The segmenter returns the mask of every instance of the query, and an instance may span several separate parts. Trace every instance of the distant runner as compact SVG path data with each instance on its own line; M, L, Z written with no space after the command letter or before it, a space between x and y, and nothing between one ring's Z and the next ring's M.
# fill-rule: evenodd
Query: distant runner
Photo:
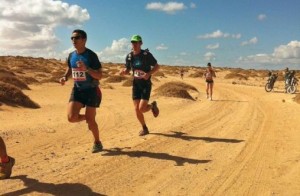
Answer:
M180 74L182 80L184 75L184 70L183 67L180 71Z
M137 118L142 126L142 129L139 134L141 136L149 134L149 131L146 125L143 113L145 113L151 110L155 118L159 115L159 110L156 101L154 101L150 104L148 104L151 92L152 83L151 82L151 75L158 71L159 67L156 60L151 53L147 50L142 50L141 45L143 44L141 36L137 35L133 35L131 39L132 47L132 52L129 53L126 58L126 69L122 70L120 74L122 75L129 74L130 70L134 71L133 72L134 80L133 79L132 97L133 101Z
M215 71L212 69L211 64L212 63L208 63L207 66L206 73L205 71L204 76L206 80L207 86L206 91L207 95L207 99L210 99L212 101L213 88L214 80L213 82L213 77L216 77Z
M92 131L94 139L94 144L92 149L92 153L100 152L103 148L102 144L99 138L99 131L97 123L95 119L96 115L96 109L100 106L102 95L101 97L101 92L98 86L99 85L99 81L102 77L102 73L101 64L96 54L91 50L85 47L87 39L87 35L85 31L77 29L73 31L71 38L73 44L76 50L70 53L67 60L68 66L64 76L59 80L62 85L68 80L68 77L72 75L74 82L74 86L69 100L68 111L68 121L72 123L84 121L88 124L88 128ZM86 106L85 114L80 114L80 109Z
M7 155L6 147L4 142L1 136L0 139L0 156L1 160L0 165L0 180L9 178L11 175L12 171L12 167L13 167L15 163L15 159Z

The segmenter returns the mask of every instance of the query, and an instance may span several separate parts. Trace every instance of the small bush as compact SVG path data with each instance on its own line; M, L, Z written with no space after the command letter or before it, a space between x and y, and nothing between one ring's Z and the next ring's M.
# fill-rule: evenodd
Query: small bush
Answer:
M17 106L21 106L29 108L40 108L40 106L36 103L34 102L18 88L13 85L1 82L0 83L0 102L4 103L8 105Z
M194 100L192 96L190 95L188 91L191 90L199 92L198 91L194 86L185 83L179 82L169 82L164 84L155 90L156 94L162 96L170 97L174 97L186 99Z
M298 103L299 105L300 103L300 94L297 94L294 99L294 101Z
M133 77L130 77L126 80L125 80L123 84L122 85L122 86L129 87L133 85Z
M114 75L110 76L105 80L105 82L110 83L119 83L123 81L124 80L126 80L126 77L122 76Z
M12 75L8 75L4 76L3 75L1 76L0 74L0 80L1 82L10 84L15 86L20 89L25 89L30 90L30 89L27 85L26 83L21 80L20 80L16 77Z
M165 74L162 72L161 71L157 71L157 72L153 74L153 76L160 77L165 77Z
M196 72L191 74L188 76L194 78L203 77L204 72L202 71L198 71Z
M225 79L233 79L244 80L248 80L248 77L238 73L233 72L228 74L225 76Z

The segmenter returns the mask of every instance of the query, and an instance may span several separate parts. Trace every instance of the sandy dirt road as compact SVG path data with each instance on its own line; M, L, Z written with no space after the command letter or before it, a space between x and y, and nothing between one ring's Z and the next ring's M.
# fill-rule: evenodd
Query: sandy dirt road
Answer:
M115 84L113 89L103 89L103 101L97 116L102 140L105 150L97 154L91 154L92 136L85 123L71 124L66 121L66 106L72 84L60 87L55 84L47 84L39 86L32 86L32 90L25 93L41 105L41 109L34 110L4 106L0 114L0 132L6 141L9 153L17 159L11 180L0 181L0 195L118 195L300 195L300 125L299 121L300 105L292 101L292 95L287 95L281 92L266 93L263 88L230 84L221 82L217 83L213 101L206 100L204 89L204 82L189 78L184 81L198 87L200 92L196 101L192 101L174 98L154 97L158 102L162 114L156 120L151 113L145 115L151 133L145 137L138 137L140 127L135 117L131 96L131 88ZM171 77L162 79L161 83L175 79Z

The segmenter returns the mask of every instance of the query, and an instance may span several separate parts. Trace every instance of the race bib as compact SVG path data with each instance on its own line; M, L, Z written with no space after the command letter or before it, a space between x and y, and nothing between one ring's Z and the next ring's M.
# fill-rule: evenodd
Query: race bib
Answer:
M144 78L143 77L146 73L144 71L140 70L134 70L134 77L138 79Z
M72 77L74 80L75 81L86 81L86 71L81 69L82 68L72 68Z

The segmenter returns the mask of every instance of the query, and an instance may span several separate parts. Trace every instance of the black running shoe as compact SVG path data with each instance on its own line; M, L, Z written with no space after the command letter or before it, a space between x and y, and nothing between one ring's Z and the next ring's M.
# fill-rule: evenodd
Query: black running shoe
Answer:
M152 107L152 112L154 117L157 117L159 114L159 108L157 107L157 103L158 102L154 101L151 103Z
M148 128L144 128L139 132L139 136L143 136L149 134L149 132Z

